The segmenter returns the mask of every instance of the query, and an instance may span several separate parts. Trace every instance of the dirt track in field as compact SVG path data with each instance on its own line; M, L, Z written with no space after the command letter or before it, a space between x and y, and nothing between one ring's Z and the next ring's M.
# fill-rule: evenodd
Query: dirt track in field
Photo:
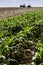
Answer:
M38 7L34 7L30 8L20 8L8 7L10 8L6 7L8 8L0 8L0 19L9 18L7 17L15 16L21 14L25 12L27 12L30 11L28 12L32 11L36 11L42 8Z

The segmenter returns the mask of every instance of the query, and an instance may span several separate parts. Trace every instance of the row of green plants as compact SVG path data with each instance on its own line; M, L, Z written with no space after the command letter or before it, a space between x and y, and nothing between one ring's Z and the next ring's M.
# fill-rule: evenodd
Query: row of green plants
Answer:
M25 58L27 56L26 53L29 52L31 58L30 62L31 64L29 65L43 65L43 10L39 10L41 11L31 12L29 14L29 12L22 14L21 15L9 18L8 19L0 20L0 65L20 65L18 64L22 63L26 64L24 63L30 63L28 62L30 61L26 62L27 61L21 62L23 58ZM33 56L34 58L32 61ZM33 61L34 64L32 64ZM36 53L34 54L32 53ZM37 56L36 54L37 53ZM35 56L36 55L36 58Z

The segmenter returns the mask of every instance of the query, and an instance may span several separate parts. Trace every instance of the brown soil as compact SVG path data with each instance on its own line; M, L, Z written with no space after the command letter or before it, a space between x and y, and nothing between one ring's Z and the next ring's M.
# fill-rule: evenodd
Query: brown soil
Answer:
M36 11L42 8L38 7L34 7L28 8L20 8L8 7L10 8L6 7L8 8L0 8L0 19L8 18L9 17L21 14L22 13L29 11L29 12L32 11Z

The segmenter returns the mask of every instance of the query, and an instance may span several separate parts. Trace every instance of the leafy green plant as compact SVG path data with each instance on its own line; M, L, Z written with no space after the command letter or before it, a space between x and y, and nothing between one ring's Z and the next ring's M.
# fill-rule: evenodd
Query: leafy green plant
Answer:
M35 59L34 63L37 65L43 65L43 10L39 10L41 11L29 12L27 12L18 16L13 17L6 19L0 20L0 61L1 65L7 65L10 63L8 62L12 62L13 64L14 59L18 61L20 64L21 61L19 60L23 59L21 60L27 62L29 61L27 60L31 60L30 59L27 59L31 57L32 58L37 52L38 54ZM26 54L26 50L28 53L29 54ZM32 62L32 59L31 62L30 63L32 64L30 65L34 65L31 63ZM10 59L11 61L7 61ZM31 51L31 55L30 53Z

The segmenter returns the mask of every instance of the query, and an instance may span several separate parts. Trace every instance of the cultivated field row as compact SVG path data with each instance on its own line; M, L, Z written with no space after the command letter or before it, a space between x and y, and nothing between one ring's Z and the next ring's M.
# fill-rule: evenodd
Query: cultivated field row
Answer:
M37 7L25 8L27 7L23 8L19 8L9 7L10 8L6 7L8 8L0 8L0 19L1 19L13 16L18 15L22 13L26 12L30 11L28 12L35 11L36 11L42 8L43 7L39 8L41 7Z

